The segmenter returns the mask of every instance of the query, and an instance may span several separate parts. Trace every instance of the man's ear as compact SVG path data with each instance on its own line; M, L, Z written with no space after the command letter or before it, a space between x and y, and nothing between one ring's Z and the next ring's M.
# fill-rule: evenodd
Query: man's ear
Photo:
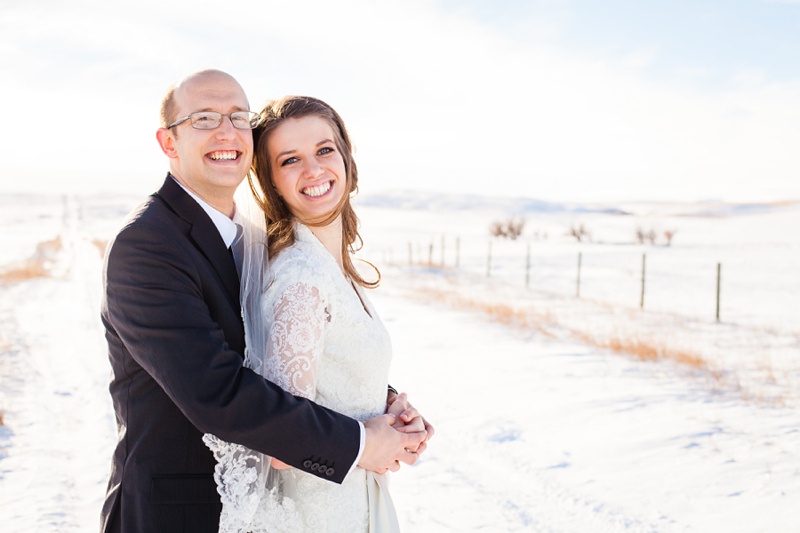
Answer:
M159 145L167 157L172 158L177 158L178 156L175 144L175 140L172 132L164 127L157 129L156 135Z

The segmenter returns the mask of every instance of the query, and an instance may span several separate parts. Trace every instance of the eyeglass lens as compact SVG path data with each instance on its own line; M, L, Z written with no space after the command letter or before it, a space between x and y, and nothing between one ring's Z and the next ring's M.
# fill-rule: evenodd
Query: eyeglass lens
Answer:
M223 114L212 111L206 111L193 113L189 116L193 128L203 130L216 129L221 123L223 116L229 116L233 126L238 129L253 129L256 125L258 114L248 111L239 111L228 114Z

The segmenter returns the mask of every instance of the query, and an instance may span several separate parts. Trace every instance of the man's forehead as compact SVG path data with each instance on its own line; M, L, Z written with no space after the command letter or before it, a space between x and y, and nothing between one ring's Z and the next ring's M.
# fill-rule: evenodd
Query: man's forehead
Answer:
M180 107L190 107L197 110L217 108L248 110L249 104L243 89L234 79L227 76L214 75L212 76L200 76L186 80L177 88L175 93L177 102Z

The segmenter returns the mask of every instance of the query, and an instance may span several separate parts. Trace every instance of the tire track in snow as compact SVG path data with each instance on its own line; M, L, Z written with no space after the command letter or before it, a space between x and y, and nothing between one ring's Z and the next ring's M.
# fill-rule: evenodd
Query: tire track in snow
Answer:
M6 421L13 433L8 440L7 456L0 464L3 473L0 512L4 517L4 531L83 531L97 527L109 464L114 432L110 400L99 391L107 388L108 368L99 320L100 258L96 248L79 235L76 203L69 201L65 203L64 222L61 235L63 247L57 256L50 277L18 283L5 289L3 314L12 318L2 323L5 334L13 336L13 370L17 386L8 400L14 409Z

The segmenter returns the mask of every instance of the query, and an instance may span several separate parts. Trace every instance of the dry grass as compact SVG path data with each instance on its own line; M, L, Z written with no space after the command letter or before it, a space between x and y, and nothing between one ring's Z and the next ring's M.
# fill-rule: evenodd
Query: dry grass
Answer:
M426 301L432 300L446 303L458 309L480 312L484 314L490 319L499 323L523 329L529 331L533 329L549 338L553 338L557 336L546 326L553 322L551 315L544 313L535 313L530 310L519 309L506 304L484 302L468 298L443 290L426 288L424 294L413 295L420 299Z
M106 249L108 244L108 240L98 240L96 239L91 241L93 245L97 248L101 255L101 256L105 256Z
M57 238L39 243L34 254L20 265L16 266L0 271L0 282L9 283L13 283L46 277L50 274L48 267L49 259L54 253L62 249L63 245L60 237L55 237Z
M556 328L569 336L586 344L636 358L642 361L671 361L693 370L701 372L718 386L723 385L723 373L716 369L701 355L636 338L598 337L585 331L573 328L571 324L562 324L552 314L531 309L514 307L508 304L483 302L471 299L443 290L432 290L426 288L425 293L417 296L428 301L433 300L445 302L459 309L481 312L493 321L528 331L534 330L550 338L557 338Z
M516 308L506 304L483 302L459 296L443 290L431 290L427 287L424 295L419 295L429 302L431 299L448 303L454 307L484 313L490 320L526 331L534 330L549 338L555 338L565 334L586 344L638 359L644 362L671 361L704 377L713 390L724 390L735 391L745 400L764 405L784 405L784 399L779 396L771 397L749 391L739 383L738 378L717 368L700 354L681 349L672 348L662 343L657 343L640 338L601 337L559 322L551 313L528 309ZM765 374L767 382L777 382L770 365L765 363L760 370Z
M41 263L25 263L27 264L0 272L0 281L8 283L13 283L33 279L45 277L47 276L47 271Z
M612 351L616 353L632 356L642 361L671 361L691 369L702 372L710 380L719 385L724 381L724 375L700 355L683 350L673 349L661 344L657 344L637 338L625 339L614 337L605 339L597 338L583 332L577 332L573 335L584 343Z
M519 308L504 304L483 302L470 299L442 290L432 290L426 288L425 293L417 295L426 301L435 300L445 302L458 309L481 312L493 321L530 332L534 330L549 338L554 338L567 336L589 345L634 358L644 362L673 362L690 371L695 377L700 376L705 379L710 390L734 392L746 401L762 405L779 406L784 404L785 400L779 395L768 396L762 393L756 393L743 387L735 373L722 371L701 355L687 350L673 348L665 344L634 337L624 338L617 336L601 336L579 329L575 329L573 324L564 324L551 314L529 308ZM770 365L766 365L761 370L766 376L767 383L777 381Z

